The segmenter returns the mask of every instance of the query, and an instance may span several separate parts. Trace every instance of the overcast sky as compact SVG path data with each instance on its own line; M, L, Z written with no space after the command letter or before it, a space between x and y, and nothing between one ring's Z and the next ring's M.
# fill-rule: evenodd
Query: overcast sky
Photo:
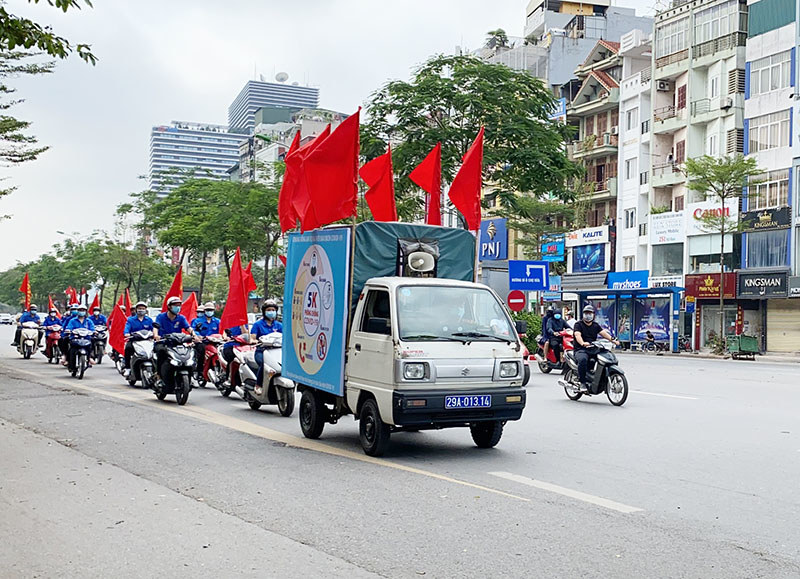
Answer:
M321 107L352 113L376 89L389 79L408 78L412 68L434 53L451 53L457 45L477 49L488 30L501 27L511 36L522 35L527 0L283 0L94 0L94 8L64 14L44 4L32 6L24 0L7 0L7 10L54 26L56 32L72 41L89 43L100 60L95 68L74 57L59 63L53 75L11 81L26 102L12 109L13 115L33 122L32 133L51 149L36 161L12 168L0 168L0 174L19 189L0 203L0 214L11 214L13 219L0 222L0 270L36 257L64 238L57 231L84 236L96 229L112 229L114 208L131 192L146 188L139 176L147 174L150 127L176 120L227 124L227 107L255 71L271 79L278 72L288 72L290 80L319 87ZM644 15L653 2L633 0L625 3Z

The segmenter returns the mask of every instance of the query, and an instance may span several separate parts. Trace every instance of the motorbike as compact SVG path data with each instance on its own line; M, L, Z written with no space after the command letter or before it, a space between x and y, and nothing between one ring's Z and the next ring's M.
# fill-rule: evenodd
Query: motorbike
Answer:
M224 344L220 345L218 349L218 358L222 372L222 378L218 381L216 385L223 397L227 397L234 391L239 379L239 362L236 356L237 350L254 350L255 346L249 344L247 338L240 336L236 336L231 340L235 343L234 348L234 358L229 364L222 354Z
M29 359L38 351L39 337L39 324L33 321L23 322L22 326L19 343L17 347L18 352L22 355L24 359Z
M88 329L80 328L69 331L69 343L68 370L72 376L82 380L85 372L89 367L89 357L92 345L92 331Z
M556 357L552 347L548 348L547 358L544 357L544 338L539 334L536 339L538 347L535 356L536 361L540 371L545 374L549 373L553 370L561 370L563 375L566 371L568 365L555 358ZM562 340L562 347L566 360L566 352L573 350L573 335L571 330L564 330L558 333Z
M101 364L106 347L108 336L108 330L107 326L97 325L99 326L95 326L95 333L93 337L92 356L93 361L97 364Z
M62 327L61 325L54 325L49 327L51 332L45 337L45 347L44 356L48 359L48 363L58 363L60 355L59 345L58 344L61 337Z
M166 348L165 359L159 369L159 378L153 381L153 389L156 396L160 400L164 400L168 394L174 394L178 405L183 405L187 403L192 386L191 379L195 369L195 353L192 336L181 333L174 333L163 336L163 342Z
M619 367L617 357L599 340L588 347L588 352L592 354L587 371L588 391L582 390L578 377L578 368L574 350L566 353L566 359L568 367L563 379L558 380L559 385L563 387L567 396L570 400L577 401L583 396L593 396L605 393L611 403L616 406L622 406L628 398L628 383L623 370Z
M225 380L225 375L220 361L221 357L218 349L224 344L224 339L222 335L218 334L213 334L203 338L202 342L205 352L204 362L202 368L198 368L196 379L200 387L204 387L208 382L219 388Z
M282 334L276 332L260 337L258 345L254 348L234 350L239 374L235 387L237 392L249 405L251 409L258 410L264 404L277 404L280 414L285 417L291 416L295 405L295 382L281 376L281 366ZM255 357L256 351L262 351L263 361L262 384L257 382L258 364Z
M130 373L127 378L129 385L134 386L137 381L141 381L141 388L152 389L155 375L155 367L153 333L149 330L141 330L131 334L130 339L133 350L130 361ZM124 367L124 356L120 358L122 366Z
M690 352L692 351L691 340L691 336L683 334L679 336L678 341L678 348L679 352L683 351Z

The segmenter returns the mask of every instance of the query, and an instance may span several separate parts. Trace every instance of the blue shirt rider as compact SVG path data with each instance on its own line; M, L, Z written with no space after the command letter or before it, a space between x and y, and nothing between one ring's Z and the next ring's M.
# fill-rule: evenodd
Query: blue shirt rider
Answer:
M65 328L66 332L70 332L77 329L85 329L94 332L95 328L94 324L87 315L88 313L86 306L81 305L77 307L77 315L68 322ZM68 366L68 362L66 360L62 363ZM90 367L92 362L87 362Z
M251 336L255 338L277 332L282 334L282 323L276 320L277 316L277 302L272 299L266 299L261 308L262 314L262 319L255 322L251 328ZM255 354L255 359L258 365L257 378L257 383L261 384L263 377L263 348L257 348Z
M157 316L154 324L154 336L157 342L162 337L190 329L190 325L184 316L180 314L182 304L182 300L176 296L172 296L167 301L167 311L162 313ZM161 373L161 369L166 361L166 346L162 343L157 343L155 347L155 351L157 358L157 367L162 379L165 377Z
M191 328L195 336L197 342L195 347L198 373L204 373L205 353L205 345L202 339L211 335L220 334L220 319L214 316L215 308L213 302L209 302L198 308L198 316L191 324Z
M154 322L147 314L147 303L140 301L134 307L135 314L127 318L124 330L124 334L126 341L124 352L125 366L126 370L124 375L127 380L130 374L130 363L133 352L133 344L128 338L134 333L141 331L147 331L154 332Z
M57 310L51 310L48 316L43 319L42 325L45 330L45 335L48 336L54 331L50 328L54 326L62 326L62 320L58 316Z
M93 309L92 315L88 318L94 323L95 326L107 326L107 317L101 314L100 308L97 307Z
M37 324L41 324L41 319L38 315L38 309L35 304L31 304L28 310L22 313L18 320L14 340L11 345L15 347L19 345L21 337L22 324L28 322L34 322ZM40 329L39 334L39 341L41 342L42 331Z

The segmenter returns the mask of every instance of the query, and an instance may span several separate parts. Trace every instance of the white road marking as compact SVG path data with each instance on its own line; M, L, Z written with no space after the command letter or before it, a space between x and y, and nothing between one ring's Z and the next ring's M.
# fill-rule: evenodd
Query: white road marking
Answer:
M627 505L557 485L541 481L527 477L506 472L489 472L490 475L558 494L571 498L627 514L643 511L643 509Z
M634 390L631 390L631 392L648 395L664 397L680 399L693 400L698 400L698 397L692 397L688 396L667 394L650 392Z

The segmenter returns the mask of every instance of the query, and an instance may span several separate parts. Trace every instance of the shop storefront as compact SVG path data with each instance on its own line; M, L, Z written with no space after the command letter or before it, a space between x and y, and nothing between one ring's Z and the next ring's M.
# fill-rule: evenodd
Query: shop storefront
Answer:
M745 300L757 301L764 325L760 333L749 331L743 327L743 332L761 337L762 349L774 352L793 352L800 351L800 303L789 298L789 276L787 271L754 271L738 272L737 295L740 304L746 305Z
M724 282L724 292L723 327L726 335L735 334L738 311L735 299L736 293L736 273L725 273L723 279L718 272L708 274L691 274L685 276L685 296L694 298L695 310L693 314L694 325L693 348L697 349L710 347L712 343L720 335L720 298L721 286Z

